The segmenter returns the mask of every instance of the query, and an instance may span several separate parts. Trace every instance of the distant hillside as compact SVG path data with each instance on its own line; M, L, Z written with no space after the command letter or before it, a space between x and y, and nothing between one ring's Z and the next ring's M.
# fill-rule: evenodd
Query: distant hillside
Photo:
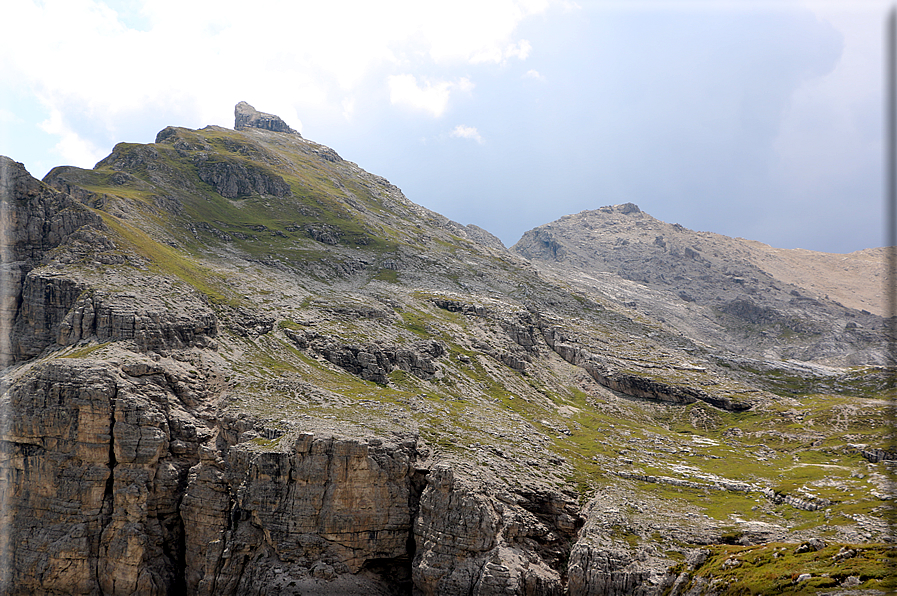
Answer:
M655 219L630 203L569 215L525 233L511 250L583 289L594 289L647 315L664 321L695 339L737 353L773 359L792 359L837 365L883 364L886 360L883 312L884 248L845 255L833 255L802 250L775 249L761 243L707 232L697 232Z

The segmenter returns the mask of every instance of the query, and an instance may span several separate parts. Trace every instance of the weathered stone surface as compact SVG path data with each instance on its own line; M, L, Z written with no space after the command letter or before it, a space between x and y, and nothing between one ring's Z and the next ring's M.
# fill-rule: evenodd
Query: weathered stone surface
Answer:
M423 379L432 379L438 370L434 361L446 353L445 347L438 341L420 341L408 346L391 346L383 347L377 344L361 345L350 345L342 344L330 337L311 332L298 331L286 329L285 333L299 347L303 349L309 348L322 356L330 362L364 379L382 384L389 383L388 374L397 368Z
M18 316L13 331L13 353L18 360L33 357L49 346L65 346L93 338L101 342L110 341L132 340L140 350L169 350L195 345L209 346L210 339L217 334L217 317L209 308L194 298L181 300L178 310L167 308L160 302L128 293L108 294L100 292L89 292L83 283L58 274L51 270L33 270L25 279Z
M7 326L0 350L4 365L9 361L23 359L37 354L54 338L60 322L80 290L78 283L60 276L53 281L29 279L29 272L45 262L49 253L74 238L79 229L106 230L101 218L66 194L53 190L30 176L21 164L0 155L0 226L5 230L0 247L1 275L0 315L7 321L16 324ZM100 253L115 247L104 238L85 250Z
M235 130L241 130L247 128L257 128L277 132L283 132L297 134L300 134L291 128L278 116L271 114L260 112L245 101L242 101L235 105Z
M568 571L567 593L571 596L625 596L630 595L651 596L663 594L676 582L678 576L669 572L670 562L649 549L633 549L624 542L613 540L604 531L600 534L588 532L588 528L596 522L590 518L585 531L586 537L578 541L571 550Z
M137 377L119 374L114 365L75 360L51 362L32 371L10 388L9 408L16 413L4 444L3 489L7 496L4 520L10 542L0 545L15 563L0 585L16 587L12 593L143 594L168 594L177 592L183 584L184 528L178 510L190 467L198 460L198 445L209 438L208 429L192 415L172 384L185 372L174 367L154 374L148 364L126 366L125 370L147 373Z
M261 449L251 441L231 445L250 424L225 420L214 430L196 418L191 404L179 398L180 388L190 376L174 362L130 361L120 366L71 360L42 365L12 385L9 404L17 413L3 446L3 489L8 496L3 522L10 530L0 547L15 564L3 571L2 586L15 586L12 594L57 593L100 594L266 594L258 578L286 575L299 582L325 583L318 593L345 588L347 593L387 593L377 568L410 569L409 541L421 486L416 439L398 437L395 441L344 439L303 434L281 443L288 451ZM202 388L192 403L204 401ZM211 441L217 432L224 442Z
M210 185L223 197L233 199L250 195L254 193L265 195L271 195L282 198L291 195L290 187L281 176L257 167L234 161L209 161L206 155L199 155L196 160L196 172L200 179Z
M553 511L557 507L546 503L569 503L546 494L534 499L509 496L497 499L455 477L450 468L438 467L430 472L427 486L421 498L420 511L414 530L417 549L412 570L415 588L422 596L474 594L485 596L504 594L564 594L561 576L564 570L563 554L569 546L566 541L575 534L580 524L567 513Z
M344 233L336 226L330 224L318 223L306 225L305 230L309 237L319 242L331 245L337 245Z
M25 278L21 294L21 305L17 314L13 331L13 353L17 361L36 356L45 348L56 343L64 320L83 292L85 287L77 281L55 273L38 270L28 274ZM90 318L89 327L93 327L94 319Z
M195 538L188 534L187 542L199 569L189 568L188 586L197 593L232 593L226 586L232 586L240 593L256 593L259 588L243 585L240 578L247 559L240 553L258 554L270 549L267 562L256 559L254 566L279 565L296 575L311 574L315 564L323 562L335 569L335 574L357 574L368 561L405 558L411 523L415 445L413 440L398 444L368 444L356 441L300 435L293 443L291 452L263 451L240 445L229 450L226 469L209 457L193 469L182 509L186 519L206 522ZM205 561L196 555L210 542L217 546L210 553L222 552L223 562ZM227 501L217 495L230 494Z
M2 452L4 474L0 491L6 498L1 521L6 531L0 535L0 559L10 563L0 568L0 586L13 587L13 594L53 593L94 594L99 592L96 564L100 549L100 534L107 521L112 498L110 447L117 385L113 369L86 362L73 361L47 366L29 375L10 389L6 407L18 414L12 418Z

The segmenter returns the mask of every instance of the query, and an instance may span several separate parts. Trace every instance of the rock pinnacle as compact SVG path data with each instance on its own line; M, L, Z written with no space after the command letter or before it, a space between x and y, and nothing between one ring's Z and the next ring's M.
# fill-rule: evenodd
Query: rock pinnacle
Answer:
M241 101L235 105L235 130L242 130L248 128L256 128L278 132L292 133L298 135L299 133L287 125L279 116L259 111L245 101Z

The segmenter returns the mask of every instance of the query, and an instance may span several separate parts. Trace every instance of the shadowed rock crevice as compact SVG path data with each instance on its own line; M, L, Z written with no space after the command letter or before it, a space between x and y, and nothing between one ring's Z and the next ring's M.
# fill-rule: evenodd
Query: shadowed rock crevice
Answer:
M109 399L109 442L107 467L108 473L103 492L99 523L100 527L99 534L102 537L113 518L115 504L114 500L115 486L115 470L117 463L115 452L115 394ZM95 576L99 583L101 574L100 565L104 555L99 551L91 553L93 561L93 568Z

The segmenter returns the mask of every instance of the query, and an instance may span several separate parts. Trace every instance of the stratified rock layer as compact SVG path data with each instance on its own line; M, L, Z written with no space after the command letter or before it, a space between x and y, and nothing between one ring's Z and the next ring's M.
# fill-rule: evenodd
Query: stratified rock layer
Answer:
M303 433L282 436L247 419L206 420L197 413L208 397L205 383L176 361L133 360L119 365L72 359L36 367L11 388L8 406L16 412L9 435L2 490L9 491L3 521L11 531L0 546L13 563L1 578L12 594L214 594L264 594L268 585L300 585L304 594L389 593L398 581L425 594L468 594L474 585L478 594L563 594L559 567L582 522L572 501L556 493L496 495L454 477L450 468L422 469L415 437L352 439Z

